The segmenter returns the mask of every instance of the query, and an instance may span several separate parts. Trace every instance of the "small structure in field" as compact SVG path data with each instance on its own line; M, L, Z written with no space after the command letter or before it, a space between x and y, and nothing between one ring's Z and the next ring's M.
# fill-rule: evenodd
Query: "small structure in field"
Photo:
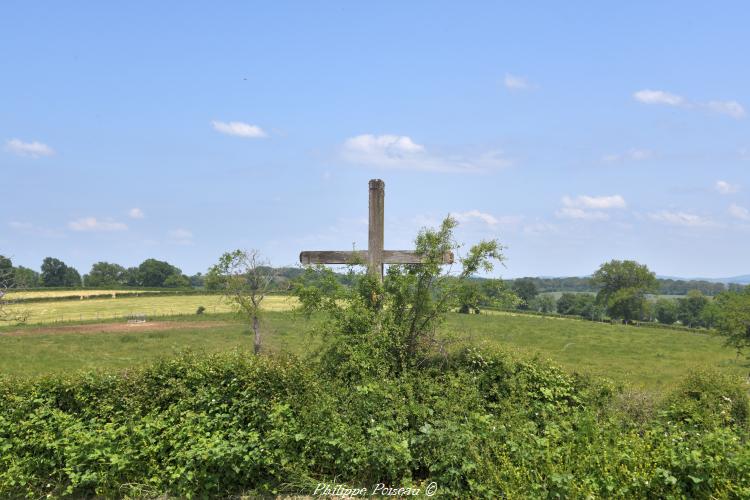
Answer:
M128 316L127 324L142 324L147 322L147 318L145 314L132 314Z

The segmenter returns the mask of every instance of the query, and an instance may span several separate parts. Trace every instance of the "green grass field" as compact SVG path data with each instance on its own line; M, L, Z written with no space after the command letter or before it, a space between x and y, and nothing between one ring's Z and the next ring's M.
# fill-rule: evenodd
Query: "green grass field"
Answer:
M230 314L219 313L230 309L215 296L188 296L59 302L32 304L37 324L44 318L55 320L58 314L94 319L97 311L101 316L146 311L150 306L172 311L176 314L191 314L200 305L205 305L208 314L156 319L153 323L129 328L122 319L103 323L57 326L32 324L21 328L3 327L0 331L0 373L25 377L87 369L122 369L185 350L225 351L237 347L250 348L252 341L249 326ZM712 367L728 373L746 376L750 370L750 363L723 345L723 338L703 334L639 327L629 327L576 320L505 313L470 315L450 314L440 333L455 348L473 345L510 349L522 356L549 359L570 371L584 372L654 389L668 388L691 371L703 367ZM313 351L321 340L309 336L310 323L289 311L293 304L287 297L267 297L268 312L264 321L264 347L271 351L287 351L303 356Z

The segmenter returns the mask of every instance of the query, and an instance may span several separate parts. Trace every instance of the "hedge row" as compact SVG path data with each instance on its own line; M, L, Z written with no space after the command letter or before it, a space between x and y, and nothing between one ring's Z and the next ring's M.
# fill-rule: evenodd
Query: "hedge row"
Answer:
M0 497L154 497L162 495L191 498L287 493L311 495L320 483L342 484L370 490L378 484L424 489L434 481L439 497L474 498L746 498L750 496L750 458L747 386L715 374L696 375L658 404L634 397L607 384L597 384L546 365L515 360L506 355L468 351L453 359L444 359L407 376L364 381L352 387L324 377L314 364L289 357L255 357L240 352L214 356L192 355L117 374L96 373L32 381L0 380Z

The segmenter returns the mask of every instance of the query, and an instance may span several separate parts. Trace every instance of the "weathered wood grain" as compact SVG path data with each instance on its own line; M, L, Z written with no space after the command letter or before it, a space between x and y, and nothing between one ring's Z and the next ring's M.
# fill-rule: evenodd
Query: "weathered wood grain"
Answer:
M300 261L302 265L319 264L367 264L367 251L304 251L300 253Z
M305 251L300 253L300 261L302 265L321 264L355 264L366 265L368 261L367 251ZM418 255L414 251L402 250L385 250L382 252L383 264L419 264L423 262L424 258ZM454 256L452 252L446 252L443 257L442 264L452 264L454 261Z
M368 272L382 280L383 272L384 228L384 182L379 179L373 179L369 181L369 215L368 238L368 247L367 258Z

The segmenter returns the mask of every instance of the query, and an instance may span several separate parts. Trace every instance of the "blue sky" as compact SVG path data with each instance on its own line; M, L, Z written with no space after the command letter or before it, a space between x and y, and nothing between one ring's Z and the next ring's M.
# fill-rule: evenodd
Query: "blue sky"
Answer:
M487 2L126 2L5 2L0 7L0 172L4 194L0 216L0 254L11 255L15 263L38 269L44 256L55 256L85 272L99 259L132 266L151 256L167 260L190 274L207 269L222 252L239 247L260 249L276 265L295 265L300 250L366 248L367 180L381 177L386 183L386 248L409 248L418 229L452 213L462 222L457 237L466 244L495 237L508 247L503 277L531 275L586 275L610 258L634 258L662 275L719 277L750 273L750 84L748 8L745 2L573 2L540 4Z

